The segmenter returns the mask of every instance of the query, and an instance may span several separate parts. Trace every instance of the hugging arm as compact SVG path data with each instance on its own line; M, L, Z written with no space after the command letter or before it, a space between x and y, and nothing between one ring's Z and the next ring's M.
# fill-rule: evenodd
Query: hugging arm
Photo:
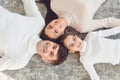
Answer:
M110 17L108 18L99 19L91 20L89 25L88 23L88 27L84 28L83 31L83 32L87 32L95 30L101 28L110 28L115 27L120 25L120 19L114 18L115 17Z
M87 64L83 64L84 67L89 74L91 79L92 80L99 80L99 77L96 72L93 64L85 63Z
M41 14L35 2L35 0L22 0L24 6L25 12L27 16L36 17L42 16L41 15Z
M116 26L116 27L110 29L104 30L102 30L98 31L101 37L107 37L105 36L115 35L119 33L120 33L120 26Z
M19 69L25 67L23 66L19 63L19 61L14 60L11 58L7 56L2 56L4 57L0 58L0 71L9 70L14 70Z

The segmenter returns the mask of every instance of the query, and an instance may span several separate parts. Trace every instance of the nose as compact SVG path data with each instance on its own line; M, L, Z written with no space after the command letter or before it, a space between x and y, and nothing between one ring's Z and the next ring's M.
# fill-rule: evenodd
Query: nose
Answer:
M47 48L47 53L51 53L49 52L53 51L52 47L49 45Z
M80 42L78 41L76 41L75 44L78 49L80 46Z

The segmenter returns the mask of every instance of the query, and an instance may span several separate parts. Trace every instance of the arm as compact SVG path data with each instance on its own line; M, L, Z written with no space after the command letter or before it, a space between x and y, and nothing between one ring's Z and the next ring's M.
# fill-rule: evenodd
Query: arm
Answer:
M101 19L92 20L89 22L88 27L87 26L84 30L83 28L83 32L87 32L95 30L101 28L108 28L115 27L120 25L120 19L114 18L115 17L111 17L107 18Z
M25 12L27 16L31 16L36 17L41 16L41 14L35 2L35 0L22 0L24 6Z
M8 14L13 13L9 11L0 5L0 16L3 15L5 15L7 13Z
M92 80L99 80L99 77L96 72L93 65L91 64L86 64L88 63L82 65L84 66L84 67L89 74L91 79Z
M105 36L115 35L119 33L120 33L120 26L116 26L116 27L110 29L97 31L101 37L107 37Z
M14 70L19 69L24 67L20 62L11 58L7 56L2 56L4 57L0 58L0 71L9 70Z

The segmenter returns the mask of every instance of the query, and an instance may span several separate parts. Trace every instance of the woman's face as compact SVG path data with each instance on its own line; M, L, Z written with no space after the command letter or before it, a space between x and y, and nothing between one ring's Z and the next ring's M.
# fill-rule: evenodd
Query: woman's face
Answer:
M81 51L83 44L83 42L78 36L74 35L68 35L63 41L65 47L69 49L68 50L74 53L76 51Z
M50 38L55 39L59 37L64 34L64 31L67 25L65 23L63 19L56 19L52 21L46 26L45 30L45 34Z

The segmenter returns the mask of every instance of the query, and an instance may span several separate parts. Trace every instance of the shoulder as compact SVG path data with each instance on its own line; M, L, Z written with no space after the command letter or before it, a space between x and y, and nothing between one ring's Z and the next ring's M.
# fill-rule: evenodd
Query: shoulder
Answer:
M89 32L86 36L85 40L91 38L94 34L95 36L95 32Z

